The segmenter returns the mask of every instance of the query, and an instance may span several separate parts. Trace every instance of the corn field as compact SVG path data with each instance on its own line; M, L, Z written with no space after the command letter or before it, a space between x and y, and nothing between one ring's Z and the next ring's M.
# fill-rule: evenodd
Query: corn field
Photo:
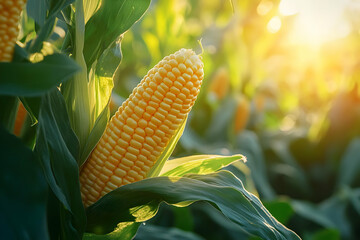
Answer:
M257 240L360 240L360 3L354 0L217 0L0 0L0 239L169 240Z

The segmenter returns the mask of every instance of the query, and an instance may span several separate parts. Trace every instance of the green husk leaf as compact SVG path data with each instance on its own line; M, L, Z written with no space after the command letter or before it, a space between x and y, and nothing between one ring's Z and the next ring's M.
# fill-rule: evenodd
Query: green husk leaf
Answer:
M171 155L174 150L176 145L180 138L185 128L187 118L185 118L175 134L174 135L169 142L167 146L158 159L153 167L149 172L146 177L148 178L151 177L155 177L159 175L165 163Z
M215 172L224 167L236 161L241 160L245 162L246 158L241 155L226 156L212 155L200 155L196 156L185 157L167 161L164 166L160 174L162 176L178 176L180 177L190 173L197 174L207 174Z
M86 160L92 151L99 141L102 135L106 128L109 119L110 113L109 107L109 103L108 103L103 110L97 119L91 132L85 144L84 148L80 154L80 156L78 160L78 165L81 166Z
M75 49L73 57L81 68L81 71L76 74L72 79L62 86L61 90L64 96L69 114L71 125L79 140L80 144L80 148L82 150L91 130L92 125L95 121L91 116L93 107L90 103L90 94L89 94L87 66L84 59L83 51L85 28L84 18L83 1L76 1L75 23Z
M101 4L102 0L85 0L83 1L84 9L84 18L86 24L87 22L90 18L99 8Z
M259 236L265 239L283 240L300 239L295 233L288 229L279 222L269 213L256 196L246 191L243 186L241 181L228 171L220 171L215 173L206 175L200 175L190 174L185 177L162 177L150 178L137 182L123 186L109 193L87 209L87 221L88 219L87 231L105 234L112 231L119 222L127 222L131 221L138 222L146 221L155 215L161 202L177 206L186 206L195 201L205 201L212 204L227 217L245 231L255 236Z
M99 59L94 65L92 70L89 75L90 76L89 87L89 91L91 96L90 101L90 105L94 106L93 113L93 118L97 118L109 101L113 87L114 87L113 76L114 73L120 64L122 59L121 46L121 42L122 38L120 38L115 42L107 49L106 49Z

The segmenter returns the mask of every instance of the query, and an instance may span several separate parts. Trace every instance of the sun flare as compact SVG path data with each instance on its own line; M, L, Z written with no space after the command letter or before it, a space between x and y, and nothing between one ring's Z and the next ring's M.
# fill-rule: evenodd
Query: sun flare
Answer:
M352 2L348 0L318 0L314 1L308 0L303 1L299 0L281 0L279 7L279 13L284 16L289 16L294 15L294 26L290 33L289 38L290 41L296 44L306 44L312 46L319 46L327 42L328 42L346 37L351 32L351 26L349 21L346 17L346 11Z

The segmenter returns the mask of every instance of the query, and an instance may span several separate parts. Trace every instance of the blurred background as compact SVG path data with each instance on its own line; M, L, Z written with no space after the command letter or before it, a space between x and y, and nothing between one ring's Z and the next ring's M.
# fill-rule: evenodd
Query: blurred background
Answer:
M360 1L352 0L220 0L216 1L198 0L153 0L150 9L144 16L124 37L122 44L123 60L115 75L115 86L112 97L111 108L113 113L146 73L162 58L182 48L191 48L202 55L205 66L205 77L201 92L188 120L186 129L172 157L186 156L193 154L216 154L227 155L240 153L247 157L246 165L238 163L226 167L242 180L248 191L257 195L274 216L304 239L360 239ZM222 215L206 204L198 203L188 208L174 208L164 205L157 216L140 229L138 236L154 236L160 240L163 227L173 230L162 239L176 239L177 234L185 232L180 239L257 239L240 230ZM201 40L202 49L197 40Z

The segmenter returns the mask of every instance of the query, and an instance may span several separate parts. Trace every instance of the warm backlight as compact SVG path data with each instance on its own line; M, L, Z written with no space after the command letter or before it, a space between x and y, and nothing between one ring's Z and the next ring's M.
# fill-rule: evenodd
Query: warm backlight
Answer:
M291 41L298 43L303 43L315 46L318 46L326 42L346 37L350 32L351 29L350 24L346 18L346 10L352 5L351 1L343 0L282 0L279 6L279 13L284 16L295 15L295 20L293 29L291 30L290 37Z

